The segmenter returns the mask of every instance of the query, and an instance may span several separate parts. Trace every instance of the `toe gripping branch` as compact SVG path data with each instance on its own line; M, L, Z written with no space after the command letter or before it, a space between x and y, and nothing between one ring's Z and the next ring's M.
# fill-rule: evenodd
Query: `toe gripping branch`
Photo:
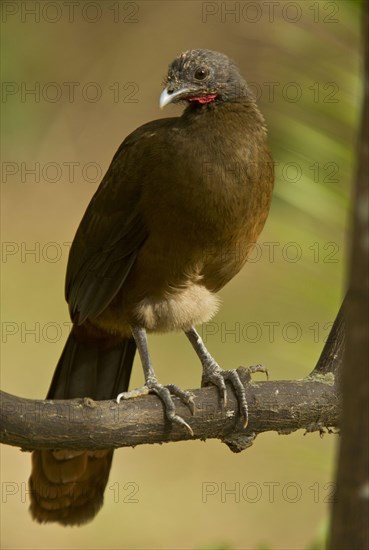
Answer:
M145 386L131 391L120 393L117 397L118 404L123 399L131 399L151 393L155 393L160 398L164 405L165 415L170 422L178 424L184 427L192 437L194 434L192 428L182 417L176 414L175 406L172 395L178 397L190 409L192 416L195 411L195 406L192 392L181 390L176 384L170 384L165 386L159 383L156 377L148 350L146 332L143 327L132 327L132 332L137 345L143 368L145 380Z
M159 383L154 372L149 354L145 329L141 327L133 327L132 332L135 339L142 363L145 379L145 385L137 389L119 394L116 402L154 393L160 398L164 405L165 415L170 422L181 425L194 437L194 433L191 427L181 416L177 415L174 402L172 396L178 397L189 409L194 416L195 410L194 396L191 392L182 390L176 384L163 385ZM243 426L247 428L249 415L245 389L237 370L222 370L207 350L200 336L195 329L191 328L186 334L201 361L203 369L202 378L202 387L213 385L217 387L224 408L227 408L227 394L226 381L230 383L235 393ZM268 376L268 370L260 364L255 366L244 367L249 383L251 379L251 373L262 372Z

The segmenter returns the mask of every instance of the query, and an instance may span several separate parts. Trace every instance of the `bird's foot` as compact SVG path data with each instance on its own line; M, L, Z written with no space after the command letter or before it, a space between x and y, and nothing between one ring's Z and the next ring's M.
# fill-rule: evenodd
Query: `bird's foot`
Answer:
M183 418L176 414L172 395L178 397L183 403L187 405L193 416L195 412L195 406L192 393L181 389L176 384L170 384L165 386L159 383L156 378L151 378L146 380L146 384L142 387L131 391L120 393L117 397L117 403L123 400L139 397L151 393L155 393L163 401L166 416L170 422L177 424L186 428L192 437L194 434L192 429L190 426Z
M219 365L213 360L203 364L202 387L212 385L217 385L224 408L227 404L227 391L225 382L228 380L231 384L235 392L243 425L245 429L248 424L248 407L245 389L237 371L238 370L224 370L219 367ZM255 372L264 372L268 375L267 369L261 365L246 367L251 381L251 374Z

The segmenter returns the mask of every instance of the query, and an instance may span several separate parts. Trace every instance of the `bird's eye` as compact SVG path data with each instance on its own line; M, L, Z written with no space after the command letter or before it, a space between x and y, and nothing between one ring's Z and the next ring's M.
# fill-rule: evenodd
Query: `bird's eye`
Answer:
M208 73L207 69L203 67L200 67L195 70L194 77L197 80L203 80L207 77Z

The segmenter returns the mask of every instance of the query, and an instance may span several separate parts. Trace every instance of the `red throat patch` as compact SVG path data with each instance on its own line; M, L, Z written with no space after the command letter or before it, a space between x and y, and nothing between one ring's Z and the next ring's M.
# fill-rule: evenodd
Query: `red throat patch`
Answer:
M195 102L202 104L206 104L211 102L215 99L217 98L217 94L209 94L211 95L207 95L196 97L192 97L186 98L188 101Z

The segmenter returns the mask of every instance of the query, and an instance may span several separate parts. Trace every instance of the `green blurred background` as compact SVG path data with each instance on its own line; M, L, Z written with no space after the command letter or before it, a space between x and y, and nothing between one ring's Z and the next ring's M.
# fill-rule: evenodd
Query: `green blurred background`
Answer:
M201 329L209 349L224 369L261 362L269 367L273 379L302 378L314 368L344 294L350 195L355 166L355 143L361 101L360 3L353 1L289 2L51 2L2 2L2 15L2 389L29 398L44 398L70 325L63 290L68 248L80 219L114 153L125 136L140 125L155 118L180 115L181 109L173 105L159 112L158 99L168 64L183 50L202 47L222 51L234 59L256 93L268 124L271 147L276 164L276 186L272 209L252 262L220 293L224 305L212 323ZM67 548L296 549L320 547L329 512L337 436L304 435L301 431L286 437L270 433L259 436L251 448L236 456L218 441L192 442L117 450L103 508L92 523L82 528L63 528L56 525L40 526L32 522L28 513L27 481L30 470L30 454L2 446L2 548ZM191 388L200 386L200 367L184 335L150 336L151 351L160 381ZM142 383L142 372L136 360L132 388ZM214 495L204 494L210 487Z

